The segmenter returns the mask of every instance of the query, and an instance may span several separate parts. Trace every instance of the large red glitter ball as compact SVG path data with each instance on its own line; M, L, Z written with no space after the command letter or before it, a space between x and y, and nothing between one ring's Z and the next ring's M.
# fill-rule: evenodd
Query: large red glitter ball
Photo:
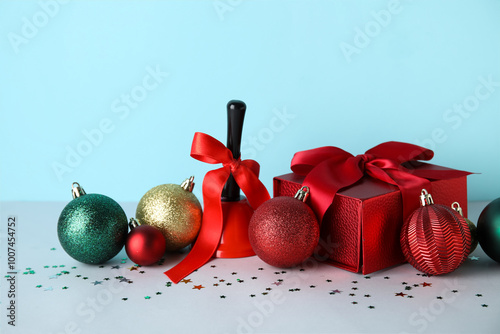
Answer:
M276 267L285 268L296 266L311 256L319 240L319 225L315 215L311 208L303 202L297 199L290 197L277 197L267 201L260 206L253 214L249 224L249 239L253 249L260 259L269 264Z
M132 229L127 238L125 245L126 252L129 258L135 263L141 265L150 265L160 261L166 250L166 241L161 231L152 226L146 225L141 225Z
M421 207L413 212L407 219L404 224L401 233L400 238L402 250L407 261L418 270L428 274L436 275L445 274L453 271L459 267L467 258L469 254L471 245L471 235L467 222L463 217L447 206L436 204Z

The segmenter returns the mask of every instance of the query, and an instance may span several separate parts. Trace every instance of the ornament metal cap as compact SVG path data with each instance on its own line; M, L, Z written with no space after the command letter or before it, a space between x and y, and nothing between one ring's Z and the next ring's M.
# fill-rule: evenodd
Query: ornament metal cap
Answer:
M191 192L192 192L195 184L194 181L194 176L191 176L185 180L181 183L181 187L185 190Z
M453 210L457 211L463 218L463 211L459 203L457 202L453 202L451 206Z
M141 224L137 219L132 217L131 219L130 217L129 224L130 230L132 230L137 227L140 226L141 226Z
M302 188L298 190L294 197L294 198L299 200L303 202L306 202L310 194L310 192L309 187L305 186L302 187Z
M73 182L72 187L72 193L73 199L74 199L81 196L86 195L86 193L82 187L80 186L78 182Z
M434 204L434 202L432 196L430 195L426 189L422 189L420 197L421 207Z

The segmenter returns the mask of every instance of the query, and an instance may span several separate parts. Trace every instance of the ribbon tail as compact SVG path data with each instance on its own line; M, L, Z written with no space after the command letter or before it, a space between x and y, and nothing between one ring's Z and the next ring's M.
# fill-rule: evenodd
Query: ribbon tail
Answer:
M201 230L192 249L182 261L174 267L164 273L175 283L177 283L195 270L202 266L211 259L219 244L223 229L223 222L221 200L221 195L223 187L229 177L229 173L224 169L218 169L207 173L203 182L203 195L205 211L203 214Z

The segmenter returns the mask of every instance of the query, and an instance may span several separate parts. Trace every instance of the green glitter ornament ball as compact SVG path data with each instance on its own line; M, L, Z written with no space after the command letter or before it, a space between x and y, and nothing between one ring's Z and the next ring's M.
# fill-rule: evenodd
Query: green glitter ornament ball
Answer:
M87 194L84 193L75 198L64 208L59 217L57 230L59 240L61 245L68 255L81 262L89 264L98 264L106 262L118 254L124 245L128 231L128 226L126 214L118 203L112 199L106 196L98 194Z

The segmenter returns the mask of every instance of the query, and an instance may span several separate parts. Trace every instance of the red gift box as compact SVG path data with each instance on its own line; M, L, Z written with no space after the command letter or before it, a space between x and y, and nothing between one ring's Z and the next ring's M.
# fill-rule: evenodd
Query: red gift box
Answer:
M406 199L404 204L400 185L391 184L372 177L379 172L365 172L364 165L370 160L376 160L375 164L380 167L381 145L366 152L376 154L354 157L343 150L347 160L357 159L355 165L363 171L363 175L354 183L346 187L340 187L334 194L333 200L326 204L328 208L324 213L319 213L316 205L312 205L321 222L321 235L318 249L314 256L318 259L335 266L351 271L367 274L405 262L400 243L400 232L405 216L419 205L419 196L413 196ZM415 175L439 175L439 179L425 179L426 188L431 192L435 203L449 206L456 201L463 207L465 217L467 213L467 192L466 175L470 173L421 162L417 162L412 159L403 158L399 160L412 162L398 162L398 170L407 173L411 178ZM311 173L316 172L316 178L321 182L321 178L327 178L324 168L314 168L318 161L314 161L313 167L305 171L298 168L300 175L296 173L285 174L274 178L274 196L293 196L305 182L311 189L311 199L317 202L319 193L324 197L325 190L320 184L315 198L314 187L311 187ZM427 160L431 159L434 152L410 144L390 142L389 146L396 144L409 145L413 151L415 147L426 152L425 157L412 151L412 158ZM333 170L333 178L342 179L342 174L338 174L346 165L341 168ZM300 160L295 167L305 161L296 155L292 161L292 170L294 170L294 161ZM390 161L396 155L388 153ZM313 150L303 151L308 154ZM333 159L338 163L338 156ZM398 158L402 156L398 151Z

